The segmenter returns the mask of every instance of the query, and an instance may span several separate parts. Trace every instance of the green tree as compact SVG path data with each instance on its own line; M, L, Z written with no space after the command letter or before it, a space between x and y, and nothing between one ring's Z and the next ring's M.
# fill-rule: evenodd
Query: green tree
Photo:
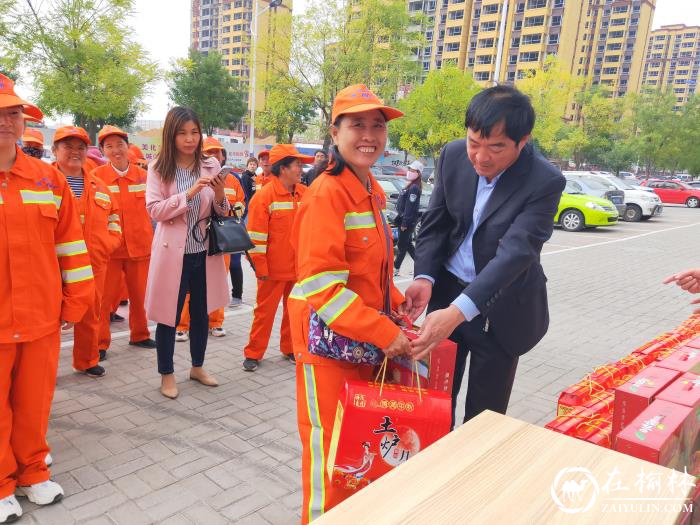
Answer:
M393 103L401 86L414 82L420 75L420 64L413 59L413 48L421 43L420 33L408 31L420 19L409 15L405 0L343 0L337 3L320 0L312 0L304 13L294 16L292 25L291 49L287 60L271 60L276 68L273 74L283 79L298 99L310 101L322 118L326 147L329 142L328 129L331 123L332 103L337 92L346 86L357 83L365 83L388 103ZM270 43L262 42L258 45L270 47Z
M542 68L536 70L523 79L517 82L518 89L529 96L531 100L536 113L536 123L532 134L533 140L546 156L554 156L558 155L557 146L567 124L566 115L568 105L573 99L574 94L580 89L581 81L560 65L554 56L550 56L546 60Z
M390 122L390 137L393 144L418 157L429 157L435 160L443 146L450 141L465 136L464 118L466 109L472 99L481 89L475 82L470 73L465 73L459 70L452 64L441 69L430 72L422 85L418 86L399 102L398 107L405 113L404 117Z
M296 91L290 88L283 79L273 83L266 96L266 110L256 115L256 126L261 128L275 135L277 142L284 143L291 143L295 134L304 132L308 127L309 123L315 114L313 102L307 99L298 98Z
M206 55L191 49L188 58L177 60L166 77L169 87L169 97L177 105L190 107L198 114L205 132L210 136L215 128L231 128L237 124L245 113L244 95L237 81L226 71L221 62L221 56L213 51Z
M157 78L157 68L140 46L130 38L132 31L124 21L133 16L133 0L47 0L37 5L32 0L18 1L7 9L3 17L4 30L0 34L6 62L14 63L30 72L38 93L37 104L48 114L71 114L76 124L84 127L94 136L98 127L108 122L128 122L143 108L142 101L150 85Z

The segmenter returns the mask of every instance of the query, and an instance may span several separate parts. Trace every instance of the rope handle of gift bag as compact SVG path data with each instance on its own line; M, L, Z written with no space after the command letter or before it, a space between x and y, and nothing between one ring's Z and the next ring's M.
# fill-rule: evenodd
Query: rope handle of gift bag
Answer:
M380 383L380 388L379 393L381 397L383 388L385 382L385 378L387 367L388 359L389 358L385 357L375 377L375 383ZM422 403L422 390L420 384L420 378L418 368L418 363L414 359L411 381L411 387L413 387L413 380L414 374L416 381L416 387L418 391L419 402ZM381 382L378 380L381 374Z

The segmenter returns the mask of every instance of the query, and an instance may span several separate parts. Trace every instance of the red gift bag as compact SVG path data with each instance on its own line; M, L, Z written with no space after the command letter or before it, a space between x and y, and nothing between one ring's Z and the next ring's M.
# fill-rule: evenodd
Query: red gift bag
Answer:
M451 395L440 391L366 381L347 381L339 399L327 466L327 473L332 483L347 489L360 489L406 461L448 433L451 425Z

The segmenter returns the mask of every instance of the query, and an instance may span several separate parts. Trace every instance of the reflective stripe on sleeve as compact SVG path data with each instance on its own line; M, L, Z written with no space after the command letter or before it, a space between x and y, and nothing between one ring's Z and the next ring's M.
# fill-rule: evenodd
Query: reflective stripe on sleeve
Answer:
M267 250L267 245L255 245L254 249L249 250L249 253L256 254L254 253L259 253L266 254Z
M293 288L290 293L289 298L295 299L298 300L305 300L305 298L303 290L300 284L298 282Z
M306 298L326 289L335 284L347 284L349 271L345 270L339 271L328 271L317 274L304 280L299 283Z
M57 244L55 246L56 253L57 257L62 257L78 255L87 253L87 248L84 240L78 240L80 241L75 241Z
M108 216L108 221L112 222L121 220L119 214L113 214Z
M376 223L374 217L373 212L365 212L361 213L353 212L345 214L345 230L352 230L370 228L376 228Z
M256 241L254 240L263 241L267 241L268 237L268 234L252 231L248 231L249 237L250 235L251 240Z
M63 270L62 273L62 277L64 284L76 283L92 279L93 277L93 273L91 265L80 267L75 269Z
M122 233L122 230L119 224L118 223L110 222L108 225L108 230L120 233Z
M358 298L356 293L346 288L344 288L339 292L317 311L318 315L329 325L347 309L354 300Z

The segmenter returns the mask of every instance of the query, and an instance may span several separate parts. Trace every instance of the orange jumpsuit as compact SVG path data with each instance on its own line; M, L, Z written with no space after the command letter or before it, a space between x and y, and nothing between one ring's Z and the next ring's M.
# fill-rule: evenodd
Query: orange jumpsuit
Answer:
M105 182L113 197L119 210L123 241L118 249L113 253L108 265L101 311L101 326L99 340L99 349L109 349L111 339L109 315L113 304L119 299L122 271L125 275L129 299L129 316L130 342L137 342L150 338L144 306L145 293L153 235L153 227L145 206L146 171L131 163L127 174L121 177L109 163L94 169L93 174Z
M83 227L83 232L94 274L95 288L95 299L82 321L75 326L73 357L73 367L77 370L85 370L98 364L99 360L98 342L100 327L101 304L104 291L106 273L111 254L121 245L121 230L118 211L114 200L105 183L93 174L88 174L84 169L84 190L82 195L76 202L78 211Z
M339 395L346 379L372 379L372 367L318 357L308 352L309 307L313 308L332 329L346 336L385 348L398 336L400 328L379 312L384 309L386 283L391 282L389 291L392 309L396 309L405 300L393 283L391 266L393 258L391 239L386 237L381 215L386 201L384 192L372 177L372 196L351 171L347 169L338 176L322 176L307 190L298 212L292 233L292 240L296 253L298 281L289 297L289 311L292 336L297 365L297 417L302 446L302 478L303 494L302 523L307 523L355 493L331 485L328 479L326 465Z
M242 216L245 210L245 194L243 188L238 179L235 175L229 174L226 179L225 184L225 193L232 210L239 209L239 216ZM189 331L190 320L189 309L189 292L186 296L181 315L180 321L176 329L178 331ZM209 314L209 329L221 328L224 320L224 307L214 311ZM229 269L230 260L230 256L224 255L225 267Z
M64 176L50 165L26 155L17 148L17 159L9 172L0 172L0 295L0 433L0 499L13 494L17 484L30 485L49 480L49 471L44 461L49 449L45 439L50 408L54 392L60 348L60 321L79 322L94 299L95 292L92 271L73 196Z
M281 299L283 306L283 312L280 341L280 350L285 355L292 354L292 348L287 307L287 298L296 280L294 256L290 242L290 235L299 202L306 188L300 184L295 184L294 193L287 191L278 178L273 175L271 182L256 192L249 204L248 223L247 228L255 247L249 253L255 268L257 279L257 295L249 341L244 350L245 357L260 360L266 351L278 306Z
M255 176L254 180L255 184L255 191L257 192L258 191L271 182L271 181L274 177L274 175L264 176L266 175L263 174Z

